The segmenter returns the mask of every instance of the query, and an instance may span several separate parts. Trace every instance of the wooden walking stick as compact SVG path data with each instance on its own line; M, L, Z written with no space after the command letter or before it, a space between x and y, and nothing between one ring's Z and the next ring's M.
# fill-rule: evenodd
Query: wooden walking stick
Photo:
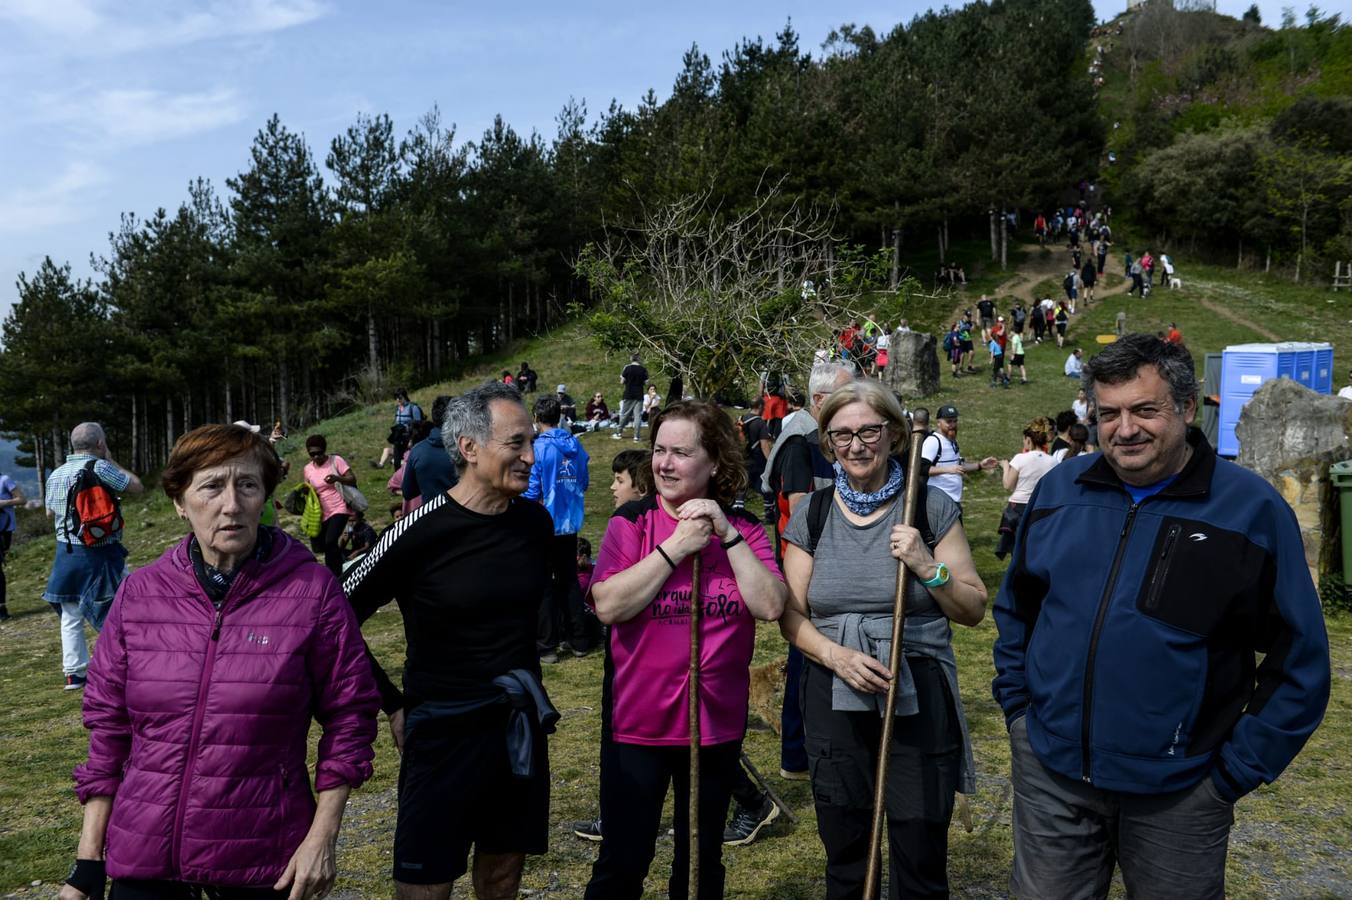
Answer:
M692 581L690 603L690 653L688 702L690 747L688 814L688 857L689 861L687 898L698 898L699 873L700 869L699 832L700 747L701 739L699 693L702 605L701 579L702 573L702 553L698 552L692 556Z
M884 706L882 728L876 771L872 826L864 893L864 900L878 900L881 884L881 843L886 820L886 783L900 671L903 657L904 608L906 595L912 576L905 563L899 560L896 581L890 663L891 676ZM921 447L928 422L928 411L916 408L911 415L911 438L907 463L902 522L909 527L915 522L917 503L924 502L921 488L924 480L920 476Z

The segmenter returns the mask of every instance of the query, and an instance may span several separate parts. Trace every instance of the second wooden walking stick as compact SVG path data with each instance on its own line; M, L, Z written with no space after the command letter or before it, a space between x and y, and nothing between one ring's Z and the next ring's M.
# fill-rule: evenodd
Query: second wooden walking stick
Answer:
M894 601L890 669L891 675L885 701L875 780L872 827L863 900L878 900L881 884L881 844L886 821L886 785L901 664L903 660L903 643L905 600L912 576L905 563L899 560ZM907 527L914 524L918 502L924 502L922 488L924 480L920 475L921 448L928 422L928 411L918 408L911 414L911 437L907 464L902 521Z
M690 737L688 849L689 868L687 898L699 897L698 891L700 867L699 834L700 750L701 741L699 687L701 643L702 595L701 591L702 553L698 552L692 556L692 578L690 596L690 657L688 687L689 733Z

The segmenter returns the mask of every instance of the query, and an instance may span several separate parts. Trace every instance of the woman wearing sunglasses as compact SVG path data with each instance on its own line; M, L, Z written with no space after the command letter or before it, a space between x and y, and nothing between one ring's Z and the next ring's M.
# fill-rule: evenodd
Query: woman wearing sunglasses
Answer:
M303 479L315 489L320 502L322 519L320 534L310 542L314 553L323 553L325 565L336 575L341 577L344 555L340 542L348 521L350 512L337 483L356 486L356 476L342 456L328 454L326 438L321 434L308 436L305 446L309 460L303 470Z
M958 689L949 620L973 627L983 618L987 593L975 569L956 504L940 490L923 488L914 527L901 525L905 475L901 463L910 441L909 423L895 396L875 381L855 381L833 392L823 403L819 417L821 450L834 462L835 484L798 503L785 530L784 570L790 597L780 624L785 637L807 656L802 691L806 739L819 833L826 851L826 897L858 896L865 878L876 767L882 728L881 711L890 678L891 632L898 559L913 573L905 604L904 653L889 764L887 799L891 897L947 896L947 835L956 791L971 793L975 786L966 724Z

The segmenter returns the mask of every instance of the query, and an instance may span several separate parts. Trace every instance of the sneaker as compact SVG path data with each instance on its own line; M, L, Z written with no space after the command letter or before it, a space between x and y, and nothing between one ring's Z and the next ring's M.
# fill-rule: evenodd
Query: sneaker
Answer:
M723 840L724 845L747 846L754 842L763 828L773 822L780 814L780 808L767 796L763 797L759 808L752 809L737 805L732 821L725 829Z
M581 839L598 842L602 840L602 821L599 817L593 820L579 821L573 823L573 833Z
M70 674L65 676L64 685L63 689L66 691L73 691L83 689L86 683L86 677L83 675Z
M11 617L8 611L6 606L0 604L0 622L8 621Z
M622 435L618 432L611 435L612 440L622 440Z
M806 781L810 780L810 774L808 770L787 770L781 767L779 774L782 779L793 781Z
M551 649L540 653L539 657L541 664L557 664L560 660L556 650Z

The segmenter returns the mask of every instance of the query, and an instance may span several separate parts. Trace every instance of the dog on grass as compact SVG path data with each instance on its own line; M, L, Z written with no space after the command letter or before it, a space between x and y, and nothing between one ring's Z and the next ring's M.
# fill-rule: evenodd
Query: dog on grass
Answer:
M1174 276L1170 276L1169 283L1171 289L1180 289L1182 286L1181 278Z
M751 668L750 675L749 708L755 714L777 735L781 734L781 713L782 699L785 682L785 660Z

